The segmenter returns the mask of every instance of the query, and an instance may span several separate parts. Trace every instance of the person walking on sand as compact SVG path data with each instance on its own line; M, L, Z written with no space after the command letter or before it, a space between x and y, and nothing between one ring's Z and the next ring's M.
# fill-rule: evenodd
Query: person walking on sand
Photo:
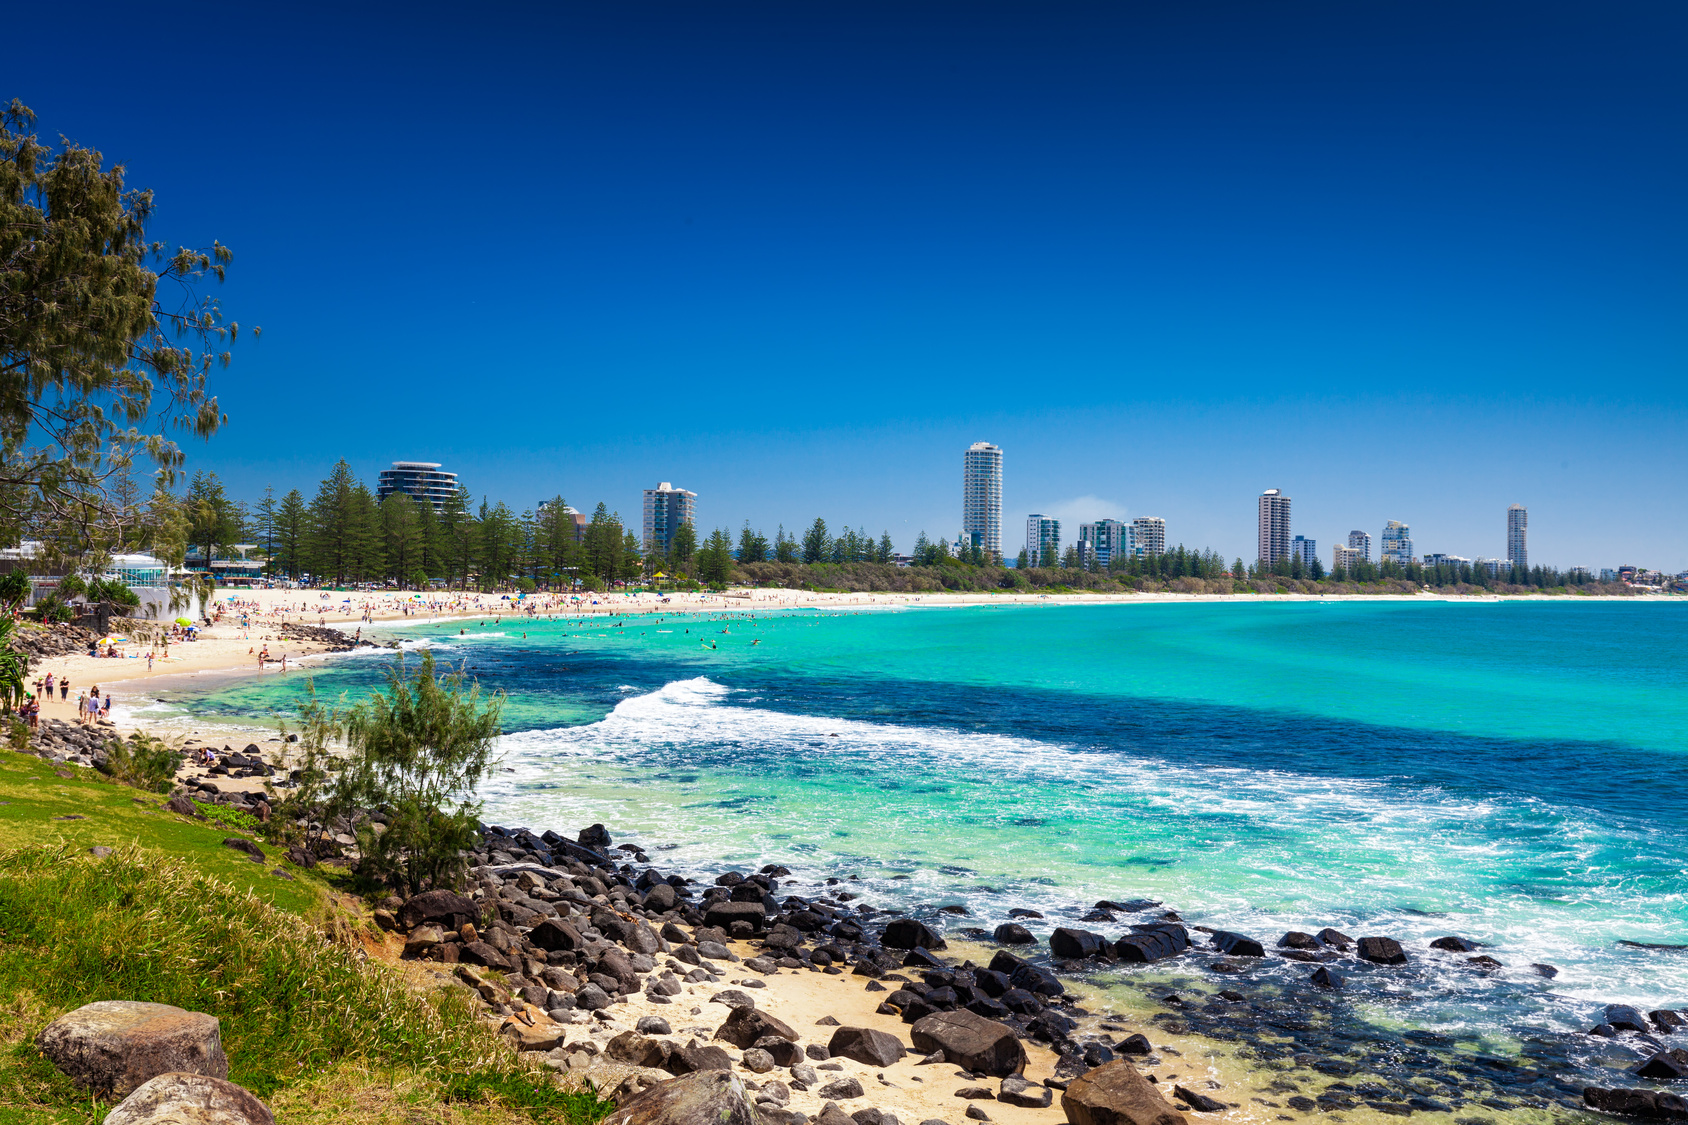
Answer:
M149 650L147 657L147 668L149 672L153 669L154 655L153 651Z
M67 700L71 684L68 676L60 679L60 691L61 701Z

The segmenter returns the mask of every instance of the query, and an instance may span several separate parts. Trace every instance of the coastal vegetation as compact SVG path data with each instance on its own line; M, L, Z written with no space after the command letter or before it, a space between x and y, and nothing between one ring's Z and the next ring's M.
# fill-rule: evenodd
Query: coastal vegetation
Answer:
M57 146L40 141L30 109L15 99L0 115L0 542L15 543L28 534L62 557L96 562L112 552L150 548L169 552L178 535L180 501L169 493L183 474L184 456L177 434L208 440L226 420L210 387L212 372L227 367L241 329L201 287L208 279L223 282L233 254L217 241L205 249L174 248L148 233L154 214L153 194L126 184L124 165L106 167L102 153L67 141ZM153 493L149 500L135 477L150 469Z
M91 770L54 765L8 751L0 765L0 799L11 804L0 826L0 1100L6 1122L97 1123L107 1110L57 1072L33 1046L35 1032L60 1013L98 999L164 1002L219 1018L232 1080L263 1097L281 1120L308 1124L421 1119L492 1125L594 1122L609 1108L592 1093L531 1069L475 1015L467 994L457 989L420 993L394 968L364 955L374 937L343 895L345 877L289 867L289 879L271 875L270 868L223 844L234 825L173 815ZM218 819L234 815L215 805L200 808ZM90 854L92 845L115 847L110 855Z

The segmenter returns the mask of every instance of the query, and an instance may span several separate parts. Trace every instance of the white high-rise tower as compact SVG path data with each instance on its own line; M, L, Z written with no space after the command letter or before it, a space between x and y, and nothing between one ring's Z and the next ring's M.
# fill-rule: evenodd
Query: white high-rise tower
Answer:
M987 442L977 442L970 445L964 454L964 469L962 547L978 547L992 560L1001 560L1002 449Z
M1527 567L1527 509L1519 504L1513 504L1507 510L1507 558L1513 566L1522 569Z
M1283 495L1279 489L1268 489L1259 497L1258 534L1258 559L1268 566L1290 557L1291 549L1291 498Z

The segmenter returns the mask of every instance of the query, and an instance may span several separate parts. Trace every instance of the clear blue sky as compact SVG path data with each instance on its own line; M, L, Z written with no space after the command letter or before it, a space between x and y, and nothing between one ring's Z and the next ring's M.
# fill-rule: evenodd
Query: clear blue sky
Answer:
M340 455L368 478L394 458L444 461L476 493L524 507L552 494L637 515L640 490L666 479L698 492L701 523L890 529L900 547L958 530L962 448L982 438L1005 448L1004 546L1018 550L1025 512L1166 517L1170 540L1251 557L1257 493L1278 486L1295 498L1294 530L1320 540L1407 520L1420 551L1502 555L1507 504L1528 505L1535 562L1688 567L1682 484L1688 467L1688 6L1660 3L1195 3L1181 4L716 3L495 6L35 6L10 13L3 90L36 110L41 128L99 148L159 195L158 236L235 249L227 308L264 330L217 387L231 424L191 457L250 499L267 483L310 491Z

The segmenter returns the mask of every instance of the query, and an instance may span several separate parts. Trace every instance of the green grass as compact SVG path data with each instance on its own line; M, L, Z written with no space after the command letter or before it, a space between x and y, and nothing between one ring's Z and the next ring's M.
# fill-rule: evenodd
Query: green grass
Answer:
M399 969L366 959L357 930L363 925L322 880L298 871L290 882L267 873L276 861L260 866L220 843L232 830L158 811L156 796L110 783L85 770L63 779L49 763L6 752L0 771L0 881L0 1125L97 1122L106 1111L69 1083L33 1048L34 1037L55 1016L95 1000L124 999L167 1003L219 1017L232 1081L251 1089L291 1122L439 1122L450 1125L552 1122L587 1125L610 1109L590 1091L559 1086L548 1074L528 1069L454 989L424 994L409 985ZM117 849L102 859L88 853L96 843ZM87 819L60 822L53 817L75 813Z

